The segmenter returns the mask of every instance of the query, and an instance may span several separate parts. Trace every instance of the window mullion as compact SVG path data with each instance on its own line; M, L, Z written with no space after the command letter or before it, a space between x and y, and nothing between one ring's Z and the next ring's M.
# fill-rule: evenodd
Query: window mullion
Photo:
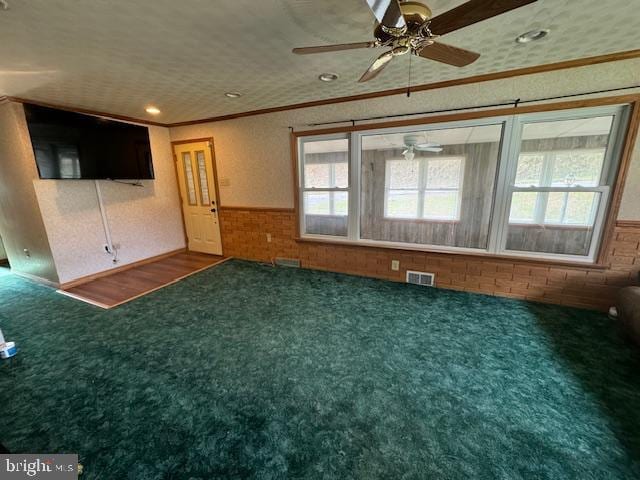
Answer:
M417 216L418 220L424 218L424 212L425 194L427 179L428 159L420 158L419 162L418 194Z

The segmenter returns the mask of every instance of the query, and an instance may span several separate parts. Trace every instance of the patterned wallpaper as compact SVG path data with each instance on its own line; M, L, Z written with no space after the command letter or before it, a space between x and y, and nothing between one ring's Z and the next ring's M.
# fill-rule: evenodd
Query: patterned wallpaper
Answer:
M150 135L156 180L143 182L143 188L106 181L99 181L114 245L119 246L119 264L113 265L111 256L103 251L105 236L93 181L56 180L35 180L34 184L61 283L68 282L81 277L185 247L183 226L172 154L168 130L161 127L150 127Z
M221 204L228 206L269 207L293 208L293 186L288 127L293 126L297 130L309 130L308 123L358 118L489 104L517 98L526 100L620 87L640 82L640 59L630 60L467 85L416 93L409 98L403 95L266 114L219 122L171 128L171 136L174 141L192 138L214 137L215 148L219 177L229 181L228 186L221 186ZM637 199L640 193L640 142L637 142L620 216L627 220L640 220L640 205Z

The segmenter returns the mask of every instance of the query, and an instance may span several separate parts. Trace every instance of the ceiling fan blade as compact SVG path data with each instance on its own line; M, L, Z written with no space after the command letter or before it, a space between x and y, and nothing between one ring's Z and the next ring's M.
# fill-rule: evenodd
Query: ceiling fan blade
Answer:
M458 67L463 67L476 61L480 56L480 54L442 43L434 42L433 44L425 46L418 54L421 57L452 65Z
M357 82L361 83L368 81L376 77L384 68L388 63L394 56L392 51L388 51L379 56L372 64L366 72L362 76Z
M538 0L471 0L444 13L433 18L430 23L430 29L433 34L440 35L444 35L455 30L459 29L496 16L537 1Z
M399 5L398 0L366 0L378 22L385 27L392 28L402 29L406 27L406 23Z
M376 46L375 42L370 41L368 42L361 42L344 44L340 44L309 47L295 48L291 51L296 54L310 54L330 52L366 48L372 48Z
M434 146L435 147L417 148L418 151L425 152L429 152L438 153L443 151L443 148Z

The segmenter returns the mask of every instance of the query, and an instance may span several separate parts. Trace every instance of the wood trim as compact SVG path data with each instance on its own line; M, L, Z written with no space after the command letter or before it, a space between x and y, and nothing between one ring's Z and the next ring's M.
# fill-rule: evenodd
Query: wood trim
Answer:
M355 125L298 131L291 133L296 137L323 135L341 133L347 133L366 130L421 125L488 118L498 116L507 116L521 114L543 112L621 104L631 104L640 101L640 94L620 95L577 100L512 107L458 113L442 114L416 118Z
M434 254L446 256L453 255L464 258L473 259L481 259L485 261L502 261L510 263L527 263L552 267L562 267L586 270L604 270L609 268L609 265L594 263L571 262L559 260L547 259L538 259L527 257L514 256L480 252L475 253L452 251L445 251L421 247L411 248L407 248L385 245L374 245L360 242L324 239L295 238L294 240L299 243L304 243L374 249L395 250L401 252L415 253L416 252Z
M44 278L34 275L28 273L22 272L12 269L11 273L27 279L47 286L53 288L60 288L60 284Z
M134 262L111 269L85 276L68 282L62 283L57 287L61 290L64 290L78 286L100 278L124 271L169 257L179 253L185 252L187 248L182 248Z
M78 113L97 116L146 125L168 127L169 124L133 117L111 113L69 106L61 105L18 97L7 96L6 99L12 102L24 104L31 104L39 106L51 108Z
M236 211L240 211L244 210L248 211L269 212L273 212L290 213L295 212L293 208L269 207L263 207L241 206L219 206L220 210L227 211L235 210Z
M640 220L638 221L623 220L619 220L615 222L615 226L619 228L633 228L640 229Z
M515 77L586 66L631 59L640 57L640 49L620 52L552 63L497 72L413 86L410 91L415 92L432 90L476 83L480 83ZM333 104L357 101L396 95L406 94L406 87L398 88L356 95L298 103L285 106L267 108L195 120L171 123L165 126L172 127L177 127L235 119L244 117Z
M145 291L139 294L129 298L121 302L111 305L107 305L95 300L92 300L82 296L60 289L56 291L58 293L95 306L105 309L111 309L140 298L153 292L174 284L188 277L223 263L232 259L234 257L227 257L213 264L205 266L199 269L195 270L157 287Z
M613 192L606 216L597 259L597 263L604 263L608 260L609 252L609 248L613 239L616 222L622 200L623 191L632 157L640 125L640 98L632 103L628 123L626 134L623 141L623 150L620 158L617 175L613 188Z
M301 103L255 110L180 122L164 123L140 118L46 102L20 97L14 97L10 96L0 97L0 101L5 100L20 103L28 103L53 108L109 118L146 125L159 126L169 128L215 122L271 113L335 104L406 94L406 87L398 88L356 95L304 102ZM412 92L418 92L439 89L529 75L619 61L634 59L640 57L640 49L626 51L552 63L466 77L412 86Z
M214 183L216 202L215 208L219 211L222 207L220 205L220 191L218 179L217 163L214 146L214 137L208 137L206 138L201 138L185 140L173 141L171 143L172 152L174 160L175 172L178 189L178 195L180 202L180 208L182 220L184 235L187 248L188 248L188 236L186 226L186 221L184 216L183 201L180 191L179 178L177 168L178 159L175 150L175 146L178 145L207 142L209 146L212 162L212 167L214 178Z

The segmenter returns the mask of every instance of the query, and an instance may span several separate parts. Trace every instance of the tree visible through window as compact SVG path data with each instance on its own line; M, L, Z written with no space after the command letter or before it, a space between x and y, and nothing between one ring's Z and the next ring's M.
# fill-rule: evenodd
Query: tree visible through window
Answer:
M464 164L464 157L433 157L429 158L416 158L412 160L400 159L387 160L385 171L385 217L396 218L436 220L459 220Z

